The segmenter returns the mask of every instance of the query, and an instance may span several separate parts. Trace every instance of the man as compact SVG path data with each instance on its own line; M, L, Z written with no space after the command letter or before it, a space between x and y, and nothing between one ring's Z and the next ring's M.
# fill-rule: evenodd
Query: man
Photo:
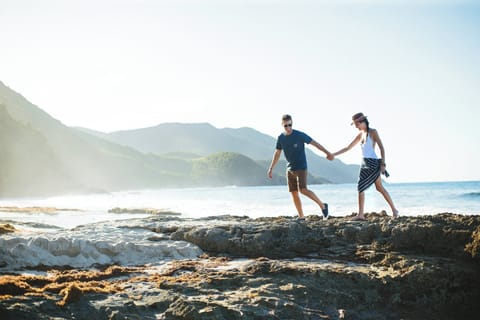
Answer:
M276 149L273 156L271 164L268 170L268 177L272 179L272 172L280 157L282 149L287 161L287 179L289 191L291 193L293 201L298 213L297 220L301 221L305 220L300 197L299 192L311 199L318 204L322 212L324 220L328 219L329 214L328 209L328 204L321 201L315 194L315 193L307 188L307 163L305 151L305 143L310 144L314 146L327 155L327 159L333 160L334 156L321 145L306 134L292 128L292 117L288 114L282 116L282 124L284 128L284 132L277 137Z

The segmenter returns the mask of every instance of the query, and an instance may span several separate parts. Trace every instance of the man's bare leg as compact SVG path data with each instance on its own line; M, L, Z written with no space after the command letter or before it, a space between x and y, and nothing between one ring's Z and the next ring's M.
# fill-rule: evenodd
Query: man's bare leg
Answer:
M315 202L319 205L320 209L324 209L325 207L323 202L318 198L314 192L306 188L300 190L301 193L309 198Z
M304 217L301 200L298 191L292 191L291 193L293 201L298 213L298 215L300 218L304 218Z

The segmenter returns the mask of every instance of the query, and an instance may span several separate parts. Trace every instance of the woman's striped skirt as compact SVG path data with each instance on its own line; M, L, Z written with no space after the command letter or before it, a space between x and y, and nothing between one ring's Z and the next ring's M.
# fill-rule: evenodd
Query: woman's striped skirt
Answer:
M381 172L380 163L381 165L381 159L367 158L363 158L362 164L360 170L357 189L358 189L358 192L362 192L369 188L378 178Z

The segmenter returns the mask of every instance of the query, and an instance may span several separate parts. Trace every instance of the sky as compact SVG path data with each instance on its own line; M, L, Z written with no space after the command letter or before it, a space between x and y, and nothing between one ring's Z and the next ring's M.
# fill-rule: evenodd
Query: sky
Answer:
M447 181L480 180L480 1L444 0L334 0L222 0L70 0L0 0L0 81L66 125L84 127L105 132L147 127L167 122L193 123L207 122L219 128L250 127L274 137L282 132L281 115L287 113L292 115L295 129L305 132L332 152L348 145L359 131L350 125L353 113L365 112L372 127L377 129L385 147L390 182ZM347 163L360 163L361 154L359 146L338 158Z

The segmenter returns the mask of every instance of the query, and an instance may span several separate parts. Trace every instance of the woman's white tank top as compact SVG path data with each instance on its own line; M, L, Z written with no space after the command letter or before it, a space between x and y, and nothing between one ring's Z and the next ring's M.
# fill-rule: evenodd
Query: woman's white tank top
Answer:
M371 139L370 135L367 135L365 142L362 145L361 143L362 153L363 158L369 158L378 159L378 158L375 152L373 144L373 140Z

